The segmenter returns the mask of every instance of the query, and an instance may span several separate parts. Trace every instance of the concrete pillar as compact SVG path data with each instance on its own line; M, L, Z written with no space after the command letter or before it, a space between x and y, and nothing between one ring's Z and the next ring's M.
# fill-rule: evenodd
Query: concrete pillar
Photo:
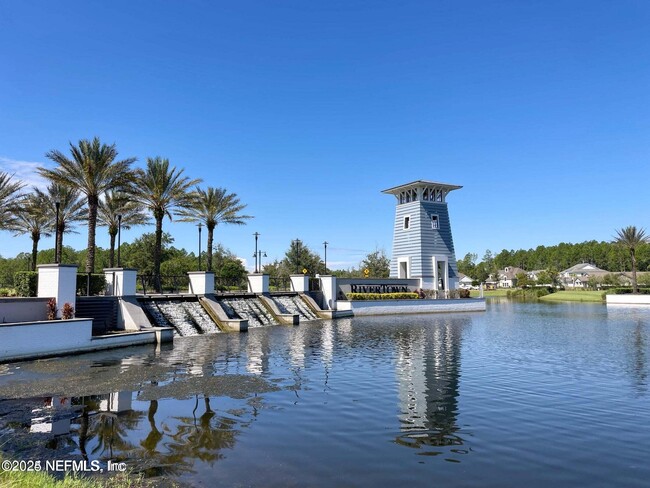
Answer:
M323 302L323 309L328 310L337 310L337 292L338 290L337 279L335 276L327 275L321 275L320 278L321 291L322 291L324 297Z
M249 292L258 294L263 293L269 293L269 274L248 274L248 290Z
M136 294L137 270L129 268L103 268L107 284L106 295L119 296L135 296Z
M291 285L292 291L300 293L304 293L309 291L309 276L302 274L290 274Z
M188 272L189 280L189 293L199 295L213 294L215 290L215 281L214 272L194 271L196 272Z
M48 264L38 265L38 282L37 297L55 297L57 310L57 318L61 318L61 313L65 303L70 303L76 310L76 297L77 265Z

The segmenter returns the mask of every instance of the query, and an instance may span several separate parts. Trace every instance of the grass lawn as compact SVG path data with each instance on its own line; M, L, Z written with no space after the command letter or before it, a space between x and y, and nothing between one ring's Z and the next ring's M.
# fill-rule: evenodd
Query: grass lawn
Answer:
M604 301L602 297L602 291L574 290L569 291L558 291L540 298L541 301L567 301L590 302L597 302L601 303Z
M602 297L602 291L576 290L569 291L558 291L540 298L543 301L566 301L589 302L596 302L601 303L604 301ZM495 290L484 290L484 297L506 297L509 290L510 291L514 291L514 289L499 289ZM479 297L481 291L477 290L470 290L470 297Z
M507 289L499 289L495 290L484 290L484 297L506 297L509 290ZM470 297L478 298L480 295L480 290L470 290Z

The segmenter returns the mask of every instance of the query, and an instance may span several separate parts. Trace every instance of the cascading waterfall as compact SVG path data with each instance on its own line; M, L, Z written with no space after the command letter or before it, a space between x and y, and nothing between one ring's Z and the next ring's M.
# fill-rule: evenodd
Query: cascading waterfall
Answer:
M176 329L176 333L181 336L191 336L201 334L217 333L221 332L216 325L198 302L173 300L157 300L153 301L142 301L141 305L149 314L153 318L156 325L161 326L172 326Z
M283 313L296 314L300 316L300 322L319 319L318 315L313 312L302 300L298 295L287 295L285 296L271 296L272 299Z
M203 308L199 302L182 302L181 305L190 316L197 326L201 329L204 334L213 333L221 333L221 330L216 325L211 318Z
M176 301L156 301L156 304L164 316L177 330L180 335L183 336L198 335L200 331L194 322L191 317L183 307L182 302Z
M219 299L219 303L231 319L239 318L248 320L249 327L259 327L269 325L277 325L278 323L262 304L256 296L255 298L227 298Z

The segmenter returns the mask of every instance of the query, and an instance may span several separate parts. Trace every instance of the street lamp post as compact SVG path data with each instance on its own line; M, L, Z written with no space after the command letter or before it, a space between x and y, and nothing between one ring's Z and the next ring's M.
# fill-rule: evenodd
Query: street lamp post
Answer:
M327 273L327 248L328 242L326 241L323 242L324 248L324 261L325 273Z
M202 223L198 223L198 240L199 238L198 245L198 270L201 271L201 241Z
M253 235L255 236L255 250L254 254L255 262L255 273L258 273L258 238L260 234L257 232L256 231Z
M121 242L121 229L122 215L118 213L117 219L118 217L118 236L117 257L117 267L120 268L121 266L121 258L120 254Z
M301 273L301 243L300 239L296 239L291 243L295 244L296 254L297 254L297 258L296 267L297 265L296 273Z
M59 256L59 223L60 205L60 201L56 200L55 203L56 212L55 229L55 264L59 264L60 261Z
M257 261L259 264L259 272L262 273L262 257L267 257L267 255L265 251L259 250L257 253Z

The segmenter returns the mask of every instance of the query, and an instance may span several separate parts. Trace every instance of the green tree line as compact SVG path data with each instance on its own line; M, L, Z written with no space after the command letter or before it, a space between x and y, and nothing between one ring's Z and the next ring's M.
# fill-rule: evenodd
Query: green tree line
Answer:
M538 246L534 249L503 250L496 254L487 249L480 262L476 253L467 253L462 259L458 260L458 271L483 282L495 269L503 269L508 266L518 267L528 271L535 270L553 269L560 271L567 269L579 263L588 262L602 269L614 272L621 272L632 271L632 264L628 248L614 241L610 242L592 240L579 243L562 243L552 246ZM636 270L641 271L650 271L650 244L642 241L635 249Z

